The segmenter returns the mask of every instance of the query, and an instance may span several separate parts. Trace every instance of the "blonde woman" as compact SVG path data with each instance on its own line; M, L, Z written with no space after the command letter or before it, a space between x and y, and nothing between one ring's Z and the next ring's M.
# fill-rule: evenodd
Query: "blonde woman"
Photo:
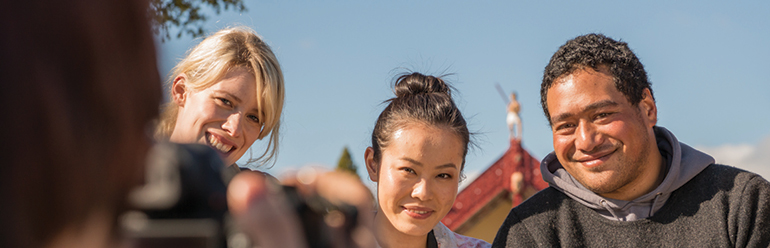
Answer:
M228 169L225 173L234 174L241 170L236 163L256 140L267 139L266 148L259 157L249 159L247 163L254 163L258 166L271 162L277 151L281 112L284 101L284 83L281 69L275 56L268 45L252 30L242 27L235 27L221 30L208 37L190 51L186 57L174 68L169 89L170 100L162 111L155 135L157 140L179 143L191 143L208 145L218 152ZM255 241L264 247L303 247L315 241L306 239L301 223L292 206L280 192L267 189L279 183L274 177L258 172L247 171L234 176L228 187L228 207L241 228ZM318 194L334 202L342 202L364 209L371 209L368 192L361 182L334 174L319 173L316 183L306 187L317 187ZM368 227L368 215L362 210L358 220L364 230ZM338 192L344 188L347 195L340 196L326 191ZM351 237L338 237L334 242L349 241ZM357 244L367 244L366 238L359 238ZM291 185L296 184L290 181L284 183Z
M271 161L277 150L281 113L284 101L284 85L282 71L275 56L268 45L253 31L244 27L235 27L221 30L208 37L190 51L186 57L174 67L169 87L170 100L162 110L160 122L156 130L156 139L179 143L194 143L208 145L219 153L226 165L237 170L235 163L242 157L255 141L267 138L267 145L264 152L258 158L250 158L248 163L264 164Z

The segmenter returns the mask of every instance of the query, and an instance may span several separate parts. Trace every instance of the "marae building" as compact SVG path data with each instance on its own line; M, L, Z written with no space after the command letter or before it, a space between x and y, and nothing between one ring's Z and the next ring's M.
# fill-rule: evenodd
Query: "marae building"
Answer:
M491 243L499 228L511 209L540 190L549 186L543 181L540 171L539 160L531 156L528 151L522 148L520 139L512 138L508 150L494 163L459 193L451 210L441 221L452 230L460 234L485 240Z

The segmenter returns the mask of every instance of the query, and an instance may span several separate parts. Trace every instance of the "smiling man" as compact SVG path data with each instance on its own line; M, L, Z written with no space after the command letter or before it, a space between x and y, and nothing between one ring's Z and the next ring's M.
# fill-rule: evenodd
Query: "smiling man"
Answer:
M552 129L554 152L546 156L541 164L543 179L551 185L510 211L494 241L493 247L622 247L768 247L770 243L770 183L758 175L728 166L716 164L713 158L682 143L667 129L657 126L657 108L651 87L642 64L624 42L619 42L600 34L589 34L570 40L555 53L546 68L541 86L541 104Z

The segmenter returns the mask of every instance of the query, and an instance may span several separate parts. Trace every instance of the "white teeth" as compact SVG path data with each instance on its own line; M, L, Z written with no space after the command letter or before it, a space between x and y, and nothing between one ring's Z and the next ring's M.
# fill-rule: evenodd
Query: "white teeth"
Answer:
M407 211L412 212L418 214L427 214L428 212L429 211L425 211L411 210L407 209Z
M211 137L209 137L209 141L212 146L218 150L224 153L226 153L230 151L232 147L231 145L228 145L220 143L218 140Z

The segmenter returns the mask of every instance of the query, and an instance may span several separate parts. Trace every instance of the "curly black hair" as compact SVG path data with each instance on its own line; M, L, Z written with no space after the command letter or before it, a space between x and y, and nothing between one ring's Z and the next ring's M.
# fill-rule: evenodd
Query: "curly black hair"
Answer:
M554 80L572 73L577 70L587 67L597 70L601 66L606 66L614 78L616 89L623 94L632 105L636 106L643 97L644 89L649 89L652 97L652 88L642 64L625 42L614 40L601 34L587 34L575 38L562 45L552 57L549 63L545 68L540 92L541 96L541 104L546 117L551 125L550 115L547 105L547 91L552 87Z

